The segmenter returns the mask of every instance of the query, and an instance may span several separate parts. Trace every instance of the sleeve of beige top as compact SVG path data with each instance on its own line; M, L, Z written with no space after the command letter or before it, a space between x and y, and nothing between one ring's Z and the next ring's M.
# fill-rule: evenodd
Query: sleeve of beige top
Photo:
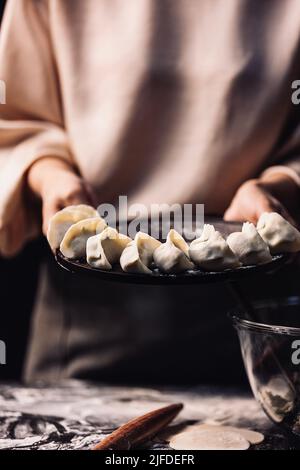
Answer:
M264 170L261 176L277 173L281 173L285 174L291 178L300 187L300 124L299 124L284 143L278 150L274 155L273 162L275 162Z
M298 186L300 189L300 157L296 158L293 158L283 163L285 164L280 164L271 166L262 172L261 176L263 176L273 174L277 174L279 173L284 174L290 177Z
M0 36L0 77L2 94L0 108L0 254L4 256L14 255L21 249L25 242L38 234L40 230L39 218L27 196L24 181L27 170L36 160L50 155L71 161L67 136L64 129L58 77L48 24L48 0L9 0L4 15Z

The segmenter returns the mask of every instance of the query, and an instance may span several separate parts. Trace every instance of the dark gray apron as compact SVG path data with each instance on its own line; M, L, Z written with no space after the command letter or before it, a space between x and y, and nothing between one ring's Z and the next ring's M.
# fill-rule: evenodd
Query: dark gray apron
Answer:
M46 253L46 260L42 263L39 285L32 323L30 343L23 377L28 382L43 380L53 383L66 378L80 378L121 383L183 384L207 382L214 383L220 382L235 383L245 379L237 338L227 314L233 305L231 296L224 285L217 284L186 286L145 286L113 283L82 276L69 274L56 265L51 253Z

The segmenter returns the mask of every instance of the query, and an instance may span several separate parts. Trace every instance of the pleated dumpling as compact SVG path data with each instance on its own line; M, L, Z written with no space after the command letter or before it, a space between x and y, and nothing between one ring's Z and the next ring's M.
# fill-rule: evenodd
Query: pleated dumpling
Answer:
M235 232L229 235L227 239L227 242L229 246L243 265L255 265L267 263L273 260L268 246L259 234L255 227L252 223L247 222L243 224L242 232Z
M260 217L257 224L257 229L260 235L268 245L271 253L274 254L300 251L300 234L298 230L279 214L274 212L269 213L265 212Z
M132 242L130 242L124 250L120 258L120 264L123 270L123 271L133 273L141 273L148 274L152 273L151 269L149 268L153 260L153 253L161 244L159 241L147 234L142 232L138 232Z
M181 235L173 229L168 234L166 242L160 245L155 251L153 257L155 263L158 268L162 271L166 273L174 273L183 272L192 269L194 266L189 257L189 249L188 245Z
M234 254L225 240L219 232L215 230L214 226L205 224L201 236L192 242L190 246L189 253L191 259L196 265L202 269L210 271L219 271L240 266L238 259L235 254Z
M102 232L106 227L105 220L99 217L95 218L90 218L82 220L72 225L67 231L60 245L60 251L66 258L71 259L78 259L82 258L86 256L86 246L88 238Z
M107 227L99 234L93 236L88 239L86 249L87 261L89 265L96 268L106 270L111 270L113 265L118 262L123 251L132 240L128 237L119 233L114 229L110 227Z
M88 205L82 204L78 205L69 206L57 212L50 220L47 234L47 238L52 251L56 251L59 247L62 241L64 236L69 228L74 224L80 221L88 218L92 218L99 217L97 210Z

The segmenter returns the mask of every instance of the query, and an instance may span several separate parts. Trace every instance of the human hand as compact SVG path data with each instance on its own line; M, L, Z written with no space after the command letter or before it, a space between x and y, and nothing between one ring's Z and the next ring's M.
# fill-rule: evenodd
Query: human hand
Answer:
M81 177L77 175L75 171L70 164L58 158L52 157L46 157L35 162L28 171L27 180L29 188L41 201L42 205L43 232L46 236L50 218L58 211L69 205L84 204L89 204L94 205L94 199L91 188L88 185Z
M258 179L251 179L242 184L237 191L224 215L224 220L231 221L249 221L255 223L263 212L276 212L280 214L294 225L297 225L299 215L300 189L292 179L287 175L283 173L274 173Z

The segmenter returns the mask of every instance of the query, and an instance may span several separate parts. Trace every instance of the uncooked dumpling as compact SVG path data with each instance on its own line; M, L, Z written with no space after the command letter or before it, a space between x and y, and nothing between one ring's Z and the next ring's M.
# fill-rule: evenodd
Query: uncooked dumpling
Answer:
M66 258L71 259L78 259L82 258L86 256L86 244L88 239L92 236L102 232L106 227L105 220L99 217L82 220L76 223L69 228L66 233L60 245L60 251Z
M251 444L239 433L230 430L220 429L216 428L209 429L198 429L194 431L183 432L177 435L170 440L170 445L173 449L180 450L247 450Z
M98 213L92 206L82 204L78 205L69 206L57 212L50 220L47 234L47 238L52 251L56 251L59 247L67 230L74 224L80 221L88 218L92 218L99 217Z
M161 244L159 241L147 234L139 231L136 235L134 240L127 245L122 254L120 258L120 264L122 268L125 272L150 274L153 272L149 268L153 260L153 253Z
M204 225L204 227L201 236L192 242L190 246L189 253L191 260L202 269L210 271L221 271L230 268L235 268L241 265L238 259L235 254L234 254L225 240L219 232L215 230L214 226L210 225Z
M118 262L123 251L128 244L132 241L131 238L119 233L114 229L110 227L107 227L99 234L93 236L88 239L86 250L88 264L93 267L105 270L111 270L113 265Z
M180 234L172 228L168 234L166 243L161 244L155 251L153 257L155 263L158 268L162 271L166 273L172 273L182 272L193 268L194 266L189 257L189 249L188 245Z
M271 253L274 254L290 252L296 252L300 251L300 234L298 230L279 214L274 212L270 213L265 212L260 217L257 224L257 229L260 235L268 245Z
M243 224L242 232L235 232L229 235L227 239L227 243L231 249L235 254L243 265L255 265L267 263L273 260L268 246L265 242L261 237L255 227L252 223L247 222Z

